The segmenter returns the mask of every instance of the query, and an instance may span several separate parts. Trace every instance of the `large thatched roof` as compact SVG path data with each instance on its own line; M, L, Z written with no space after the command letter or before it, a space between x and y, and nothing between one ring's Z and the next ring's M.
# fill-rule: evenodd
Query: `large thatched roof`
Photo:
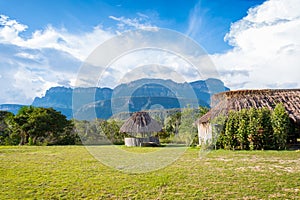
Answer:
M162 130L162 126L155 120L151 118L149 114L146 112L136 112L124 123L120 129L120 132L133 133L143 133L158 132Z
M278 103L282 103L289 114L289 117L296 123L300 123L300 89L278 89L274 90L270 89L266 89L264 90L248 90L230 91L217 94L213 96L211 100L212 104L212 109L198 120L198 123L202 123L207 122L211 119L221 114L227 115L230 110L235 110L237 111L243 109L256 108L260 108L265 107L273 110Z

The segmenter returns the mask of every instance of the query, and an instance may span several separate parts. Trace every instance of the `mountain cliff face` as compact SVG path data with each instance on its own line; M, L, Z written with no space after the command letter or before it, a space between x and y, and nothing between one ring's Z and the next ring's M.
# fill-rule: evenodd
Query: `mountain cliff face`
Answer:
M80 102L80 104L84 105L88 105L95 102L100 101L105 101L110 100L113 90L109 88L98 88L94 87L86 88L75 88L75 89L63 87L53 87L46 91L45 96L41 97L36 97L33 102L31 106L42 107L51 107L61 112L69 118L73 118L73 98L77 98L76 102ZM106 113L99 118L108 118Z
M97 88L93 87L89 88L75 88L75 89L63 87L53 87L46 91L46 92L45 96L40 98L41 97L36 97L33 102L32 104L33 106L42 107L56 107L68 109L72 109L72 102L73 94L80 94L81 98L82 98L81 101L85 104L91 103L92 102L85 98L86 97L90 96L91 94L94 95L96 100L107 100L111 98L112 92L114 90L107 88Z
M100 118L107 119L116 114L123 112L134 112L142 110L150 110L162 108L166 109L181 108L188 106L197 106L199 105L209 107L210 103L210 96L216 93L229 90L227 87L225 87L223 82L217 79L208 79L204 81L198 81L190 83L176 83L171 80L151 79L141 79L129 83L118 85L115 89L105 88L98 88L94 87L88 88L76 88L54 87L49 89L43 98L36 97L31 105L41 107L51 107L62 112L64 114L69 118L87 119Z
M32 106L41 107L55 107L65 109L72 109L72 99L73 89L64 87L53 87L46 91L46 92L45 96L40 98L41 97L36 97L33 102L32 105Z

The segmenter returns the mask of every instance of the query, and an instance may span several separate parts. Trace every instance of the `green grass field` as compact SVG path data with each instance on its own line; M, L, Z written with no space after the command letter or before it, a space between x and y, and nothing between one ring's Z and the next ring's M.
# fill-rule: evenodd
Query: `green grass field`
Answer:
M90 199L300 199L300 151L211 151L205 158L199 159L199 149L188 149L183 156L170 166L153 172L141 174L127 174L103 165L98 161L82 146L52 146L48 147L40 146L1 146L0 151L0 172L1 176L0 199L79 199L83 198ZM133 147L129 151L135 151ZM135 149L140 152L140 148Z

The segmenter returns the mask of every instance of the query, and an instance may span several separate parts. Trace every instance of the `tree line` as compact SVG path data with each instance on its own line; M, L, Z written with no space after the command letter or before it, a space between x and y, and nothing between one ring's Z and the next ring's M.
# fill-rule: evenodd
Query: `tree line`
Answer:
M68 145L83 144L87 145L106 144L124 144L124 137L130 137L129 134L120 133L119 131L124 121L113 119L107 120L97 119L89 121L83 120L69 120L59 112L51 108L43 108L28 106L21 108L16 115L6 111L0 111L0 145ZM220 116L215 118L212 122L214 143L216 148L229 149L255 150L262 149L286 149L288 144L295 142L295 126L291 123L287 112L282 104L278 104L273 111L266 108L255 109L253 108L236 111L230 111L227 116ZM163 128L161 132L154 134L160 138L161 143L181 143L194 146L198 144L198 139L197 128L193 125L196 120L207 112L207 108L200 107L196 109L187 107L187 108L168 111L168 115L158 112L152 116L155 119L161 124Z
M111 119L107 120L97 119L89 121L85 120L69 120L59 112L51 108L45 108L29 106L23 106L16 115L6 111L0 111L0 145L65 145L84 144L88 145L103 144L124 144L124 137L130 137L130 135L118 132L124 121L116 119ZM206 113L209 109L200 107L196 109L188 107L184 109L178 109L168 112L168 114L158 112L157 114L152 116L155 119L161 124L163 128L161 132L154 134L160 138L161 142L166 143L172 142L196 145L198 144L197 130L195 126L192 125L197 118Z

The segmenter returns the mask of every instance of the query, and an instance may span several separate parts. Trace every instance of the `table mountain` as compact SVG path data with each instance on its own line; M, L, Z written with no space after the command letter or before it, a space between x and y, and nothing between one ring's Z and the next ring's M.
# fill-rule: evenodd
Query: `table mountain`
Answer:
M69 118L88 119L98 118L107 119L111 117L112 115L123 112L134 112L142 110L164 109L181 108L188 106L204 106L209 107L210 103L210 96L216 93L229 90L221 80L213 79L201 80L189 83L177 83L171 80L153 79L142 79L127 83L121 84L113 89L92 87L88 88L79 88L53 87L49 89L43 97L36 97L31 105L41 107L51 107L62 112L64 114Z

